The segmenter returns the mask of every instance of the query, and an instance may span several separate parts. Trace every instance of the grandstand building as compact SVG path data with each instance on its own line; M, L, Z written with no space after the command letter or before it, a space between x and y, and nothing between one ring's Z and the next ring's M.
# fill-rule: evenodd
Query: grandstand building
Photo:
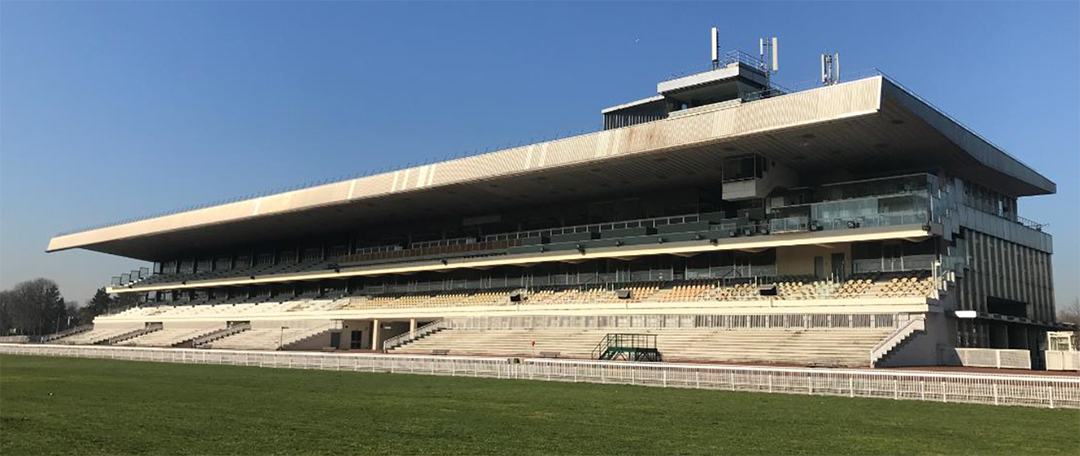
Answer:
M1050 234L1017 214L1020 197L1055 193L1054 183L882 74L795 92L772 86L758 59L733 51L711 69L658 83L655 96L603 110L601 131L60 235L49 241L48 252L79 248L151 262L154 268L114 277L110 293L139 293L143 306L96 319L93 328L56 339L67 343L254 349L388 350L392 352L605 358L611 334L644 334L664 359L858 366L954 364L956 347L1023 348L1039 354L1047 329L1055 328Z

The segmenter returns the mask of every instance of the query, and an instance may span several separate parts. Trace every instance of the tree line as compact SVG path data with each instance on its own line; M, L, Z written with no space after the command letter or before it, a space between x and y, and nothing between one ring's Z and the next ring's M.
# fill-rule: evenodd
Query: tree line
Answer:
M54 333L92 322L95 316L116 312L137 305L138 296L124 295L110 296L103 288L99 288L93 297L84 306L79 306L77 302L64 299L56 282L46 278L40 278L17 283L11 289L0 291L0 336L15 335L40 336Z

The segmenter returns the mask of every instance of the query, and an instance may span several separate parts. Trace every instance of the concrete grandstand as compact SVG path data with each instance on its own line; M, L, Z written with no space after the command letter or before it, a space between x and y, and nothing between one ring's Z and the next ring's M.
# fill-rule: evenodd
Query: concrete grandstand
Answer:
M139 293L143 306L95 319L93 327L56 337L54 343L273 350L372 350L399 353L600 358L609 334L647 334L664 360L769 363L826 366L946 365L959 363L956 348L1027 349L1038 366L1048 330L1055 329L1050 234L1017 214L1020 197L1055 193L1055 184L881 73L795 92L769 83L767 64L734 51L705 71L658 83L657 95L604 110L602 131L55 236L48 252L79 248L151 262L154 268L114 277L109 293Z

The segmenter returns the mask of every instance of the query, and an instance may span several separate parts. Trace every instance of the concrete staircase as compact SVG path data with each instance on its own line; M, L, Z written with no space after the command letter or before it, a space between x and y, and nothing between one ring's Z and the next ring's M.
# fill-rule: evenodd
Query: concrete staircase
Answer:
M769 363L828 366L868 366L870 350L892 333L893 329L829 330L737 330L703 329L642 330L616 329L547 328L543 329L482 330L444 330L393 349L392 353L429 354L437 350L446 350L450 355L537 356L542 352L558 352L561 358L590 358L593 347L610 332L627 332L657 335L657 347L665 361L699 361Z

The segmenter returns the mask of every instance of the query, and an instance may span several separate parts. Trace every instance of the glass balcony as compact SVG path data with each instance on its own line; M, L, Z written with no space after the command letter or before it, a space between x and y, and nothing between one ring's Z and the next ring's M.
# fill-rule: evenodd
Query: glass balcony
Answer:
M913 225L921 225L929 222L931 208L930 199L927 191L916 191L911 193L859 198L780 208L773 212L779 216L770 220L770 231L776 234L794 232L851 229L856 228Z

